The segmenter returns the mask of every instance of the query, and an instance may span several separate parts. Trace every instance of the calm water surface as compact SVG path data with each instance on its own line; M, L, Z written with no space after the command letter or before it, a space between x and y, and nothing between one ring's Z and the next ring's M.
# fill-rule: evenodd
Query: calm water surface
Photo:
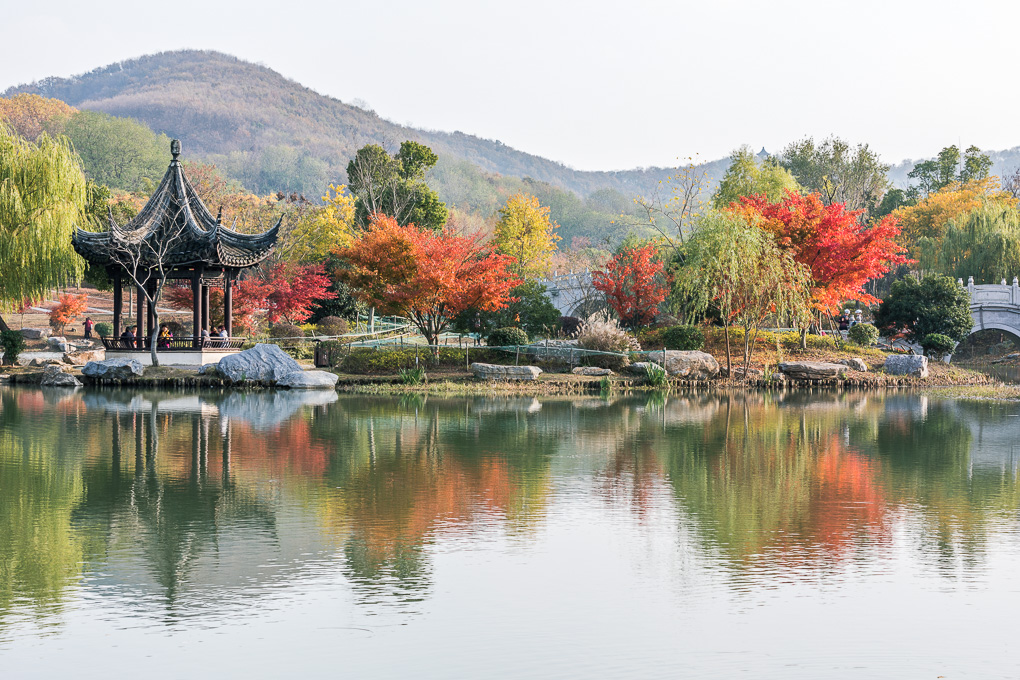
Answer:
M1017 404L941 401L910 394L680 395L611 399L474 399L338 397L331 394L188 395L172 393L72 392L0 388L0 674L5 678L349 677L354 678L1015 678L1020 676L1020 496Z

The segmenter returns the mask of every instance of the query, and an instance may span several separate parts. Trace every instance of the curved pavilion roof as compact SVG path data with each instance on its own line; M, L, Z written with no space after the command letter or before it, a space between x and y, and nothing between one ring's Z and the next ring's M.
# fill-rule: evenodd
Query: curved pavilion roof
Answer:
M116 265L119 261L118 252L140 252L150 266L156 264L157 253L161 256L164 266L177 267L203 264L211 268L242 268L254 266L267 258L275 247L282 218L269 230L261 234L250 235L237 232L221 224L220 219L211 214L184 173L179 159L180 144L177 139L171 143L172 160L159 186L138 215L122 226L118 225L110 213L108 231L90 232L78 228L72 239L73 248L90 263L100 266Z

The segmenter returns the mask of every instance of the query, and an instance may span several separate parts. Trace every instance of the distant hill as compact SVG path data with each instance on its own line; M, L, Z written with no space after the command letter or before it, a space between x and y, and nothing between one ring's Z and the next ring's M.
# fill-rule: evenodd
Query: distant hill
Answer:
M321 191L327 181L345 180L345 165L357 149L372 142L394 151L405 138L420 141L433 148L445 164L465 160L485 173L532 179L566 189L584 197L600 189L614 189L628 196L647 195L671 169L656 168L606 172L579 171L545 158L515 150L499 142L462 133L421 130L392 123L367 110L319 94L266 68L218 52L189 50L155 54L103 67L73 78L52 78L8 89L3 96L28 92L59 99L75 107L137 118L156 131L182 140L187 155L213 161L251 190L262 193L286 188L313 193ZM713 180L720 176L728 162L722 159L705 166Z

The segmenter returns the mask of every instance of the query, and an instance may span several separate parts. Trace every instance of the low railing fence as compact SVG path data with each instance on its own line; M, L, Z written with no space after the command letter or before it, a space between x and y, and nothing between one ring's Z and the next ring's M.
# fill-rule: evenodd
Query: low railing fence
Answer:
M209 350L241 349L248 339L244 337L222 337L212 336L208 338L196 338L192 336L178 336L167 339L157 339L157 351L180 352L194 351L202 349ZM133 338L127 338L101 337L100 339L105 349L109 351L147 351L151 349L151 337Z

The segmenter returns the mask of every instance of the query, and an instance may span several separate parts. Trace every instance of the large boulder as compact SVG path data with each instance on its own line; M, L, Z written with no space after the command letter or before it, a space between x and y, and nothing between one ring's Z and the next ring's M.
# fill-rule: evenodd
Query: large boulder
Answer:
M855 357L851 358L841 359L837 363L844 365L855 371L864 372L868 372L868 366L862 359Z
M543 370L534 366L511 366L497 365L482 363L472 363L470 367L476 378L490 380L525 381L536 380Z
M791 378L797 380L806 380L815 381L839 378L846 374L848 367L842 364L822 362L786 362L778 364L779 370Z
M82 370L82 375L92 378L101 379L124 379L143 375L144 371L143 365L135 359L121 358L116 358L100 361L89 361Z
M708 380L718 376L720 368L718 363L712 355L702 351L690 351L666 350L662 352L649 352L649 358L661 360L668 374L684 378L700 380Z
M884 369L887 374L894 375L906 375L924 378L928 376L928 358L921 355L891 355L886 358Z
M255 381L276 382L288 375L302 370L300 365L275 344L257 344L253 348L222 358L218 364L218 372L233 382Z
M68 364L75 365L84 365L91 361L102 361L105 357L105 350L99 349L97 350L85 350L81 351L65 352L63 356L63 361Z
M47 339L47 344L50 349L54 351L66 352L71 350L71 348L65 337L59 336L54 336Z
M338 375L329 372L317 370L312 370L308 371L300 370L284 376L276 382L278 387L284 387L292 389L334 389L338 380Z
M583 367L576 367L572 369L571 374L592 377L597 377L614 375L614 372L610 369L597 367L585 366Z
M25 339L34 340L45 339L49 337L50 333L50 329L46 328L24 328L20 330L22 335Z
M44 387L79 387L83 384L73 375L66 372L64 367L59 365L49 365L44 368L43 376L39 384Z

